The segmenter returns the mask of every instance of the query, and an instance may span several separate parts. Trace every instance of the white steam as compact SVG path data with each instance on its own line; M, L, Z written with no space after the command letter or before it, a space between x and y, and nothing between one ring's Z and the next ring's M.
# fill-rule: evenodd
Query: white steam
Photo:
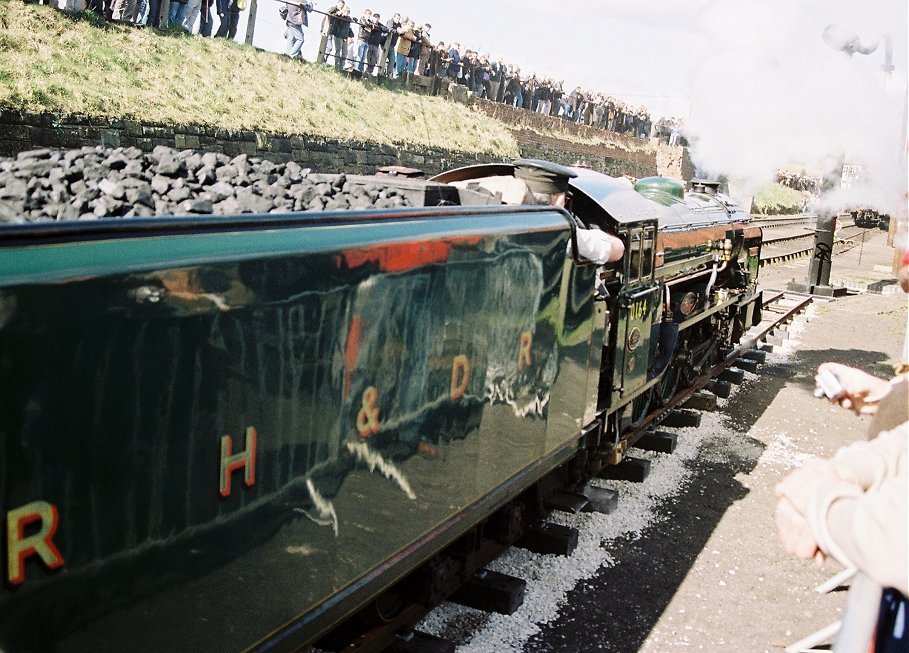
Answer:
M768 0L758 3L743 3L738 0L722 0L705 9L702 23L711 53L693 73L691 81L692 109L687 128L693 161L703 171L747 180L752 188L772 180L775 170L784 168L813 175L834 175L838 178L843 163L862 166L864 179L848 190L837 190L824 198L830 208L836 210L859 206L871 207L895 216L906 216L906 167L907 9L905 0L868 2ZM860 46L879 45L873 53L848 55L824 43L824 29L831 25L838 26L827 34L858 35ZM886 59L885 34L892 40L894 69L888 80L882 69Z

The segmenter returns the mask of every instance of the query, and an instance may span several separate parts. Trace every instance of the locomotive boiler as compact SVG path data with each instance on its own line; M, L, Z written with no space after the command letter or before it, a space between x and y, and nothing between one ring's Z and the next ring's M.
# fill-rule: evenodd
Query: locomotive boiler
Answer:
M384 180L423 208L200 218L149 218L0 226L0 431L4 582L0 595L0 649L7 651L296 650L323 639L337 624L385 619L402 609L404 594L428 604L446 597L446 582L469 572L477 534L507 546L540 514L541 501L552 488L580 487L589 475L621 458L630 432L649 412L718 361L761 316L757 277L762 234L733 202L704 188L692 193L661 177L630 183L583 169L526 161L458 169L429 180ZM502 196L500 182L528 166L565 178L570 190L565 208ZM602 266L583 260L575 237L579 229L599 229L621 238L627 251L620 261Z

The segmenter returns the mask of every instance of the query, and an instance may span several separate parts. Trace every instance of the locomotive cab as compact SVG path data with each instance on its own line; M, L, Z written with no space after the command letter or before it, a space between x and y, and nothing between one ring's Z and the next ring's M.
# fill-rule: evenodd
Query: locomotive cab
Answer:
M626 180L612 178L586 170L578 170L578 177L572 180L575 213L584 224L620 234L626 244L626 255L616 267L603 269L600 276L607 296L608 312L612 319L603 347L602 370L599 395L599 410L610 413L623 409L625 425L633 425L645 416L650 404L650 390L661 372L659 350L665 347L662 331L662 291L656 277L659 207L635 192Z

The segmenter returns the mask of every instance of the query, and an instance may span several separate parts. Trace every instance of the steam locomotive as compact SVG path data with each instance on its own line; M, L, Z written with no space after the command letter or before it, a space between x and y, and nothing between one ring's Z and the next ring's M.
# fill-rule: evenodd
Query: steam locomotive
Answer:
M531 516L517 509L555 483L571 486L621 458L630 428L714 363L760 318L760 294L756 286L762 235L738 206L706 184L686 193L681 184L657 177L630 183L585 169L524 161L456 169L429 180L386 180L424 208L211 218L120 220L0 227L0 448L0 476L6 564L0 599L0 648L4 651L298 650L356 614L388 615L393 589L424 573L441 551L480 529L511 542ZM504 201L496 183L529 166L564 176L570 190L566 208ZM620 262L599 266L581 258L575 237L580 229L599 229L618 236L627 248Z
M890 221L890 216L886 214L882 214L873 209L863 208L852 209L849 213L855 225L864 228L878 228L885 231L889 229Z

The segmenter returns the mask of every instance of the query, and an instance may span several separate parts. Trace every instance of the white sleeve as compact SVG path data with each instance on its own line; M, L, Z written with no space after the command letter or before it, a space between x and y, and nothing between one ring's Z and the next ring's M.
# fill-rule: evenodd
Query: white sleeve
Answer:
M613 237L607 233L596 229L582 229L578 228L576 232L578 252L581 257L599 264L604 264L612 260L611 255L613 252Z

